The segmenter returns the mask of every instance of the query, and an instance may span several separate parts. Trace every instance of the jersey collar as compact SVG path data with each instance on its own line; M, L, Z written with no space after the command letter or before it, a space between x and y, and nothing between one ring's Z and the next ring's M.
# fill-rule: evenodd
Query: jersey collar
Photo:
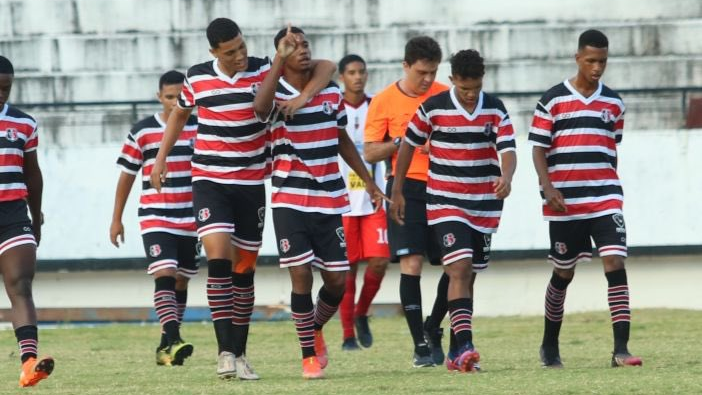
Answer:
M598 88L593 94L586 98L576 89L572 85L567 78L564 82L565 87L570 91L572 95L585 104L588 105L599 97L601 93L602 89L602 82L598 80Z
M478 100L472 114L467 111L463 106L458 99L455 94L455 86L450 89L450 96L453 103L457 110L461 114L466 118L471 121L473 121L477 118L480 113L482 109L483 103L483 92L481 89Z

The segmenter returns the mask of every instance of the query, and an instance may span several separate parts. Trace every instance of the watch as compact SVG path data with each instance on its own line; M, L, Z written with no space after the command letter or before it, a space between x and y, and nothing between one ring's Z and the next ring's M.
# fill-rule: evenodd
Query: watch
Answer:
M398 137L400 136L393 138L393 144L397 147L399 147L402 141L402 137Z

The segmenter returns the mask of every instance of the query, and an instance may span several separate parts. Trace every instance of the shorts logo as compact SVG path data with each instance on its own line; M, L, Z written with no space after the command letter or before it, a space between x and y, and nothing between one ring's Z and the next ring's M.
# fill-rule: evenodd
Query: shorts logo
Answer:
M199 210L198 215L198 220L201 222L203 222L210 218L211 214L209 208L203 208Z
M322 104L322 111L327 115L331 115L333 111L332 102L330 101L324 101Z
M562 255L566 254L568 250L567 247L566 243L562 242L555 242L554 247L555 251L559 254Z
M290 250L291 246L289 240L287 239L281 239L279 242L279 246L280 250L282 253L286 253Z
M200 256L201 256L203 246L202 241L198 241L195 246L195 256L196 258Z
M491 122L487 122L484 127L483 134L486 136L490 136L490 135L492 132L494 124Z
M256 96L261 84L259 83L261 82L255 82L257 83L252 83L250 86L251 91L252 95Z
M484 245L483 252L489 252L491 247L491 234L485 234L483 235L484 239Z
M6 139L11 142L14 142L18 140L18 130L13 128L10 128L5 131L6 133Z
M613 114L612 114L611 110L607 109L603 109L601 113L601 117L602 121L606 123L610 122L614 120Z
M453 233L448 233L444 235L443 236L443 243L445 247L450 247L454 245L456 241L456 239Z
M32 232L32 228L28 226L24 226L26 227L23 227L23 231L28 232Z
M337 236L340 240L341 241L340 244L341 247L346 247L345 236L344 230L343 227L337 227L335 231Z
M259 229L262 229L264 227L265 215L265 207L260 207L257 212L259 221L258 226Z
M159 256L160 255L162 251L160 245L158 244L154 244L149 247L149 255L154 258Z
M621 233L626 233L625 224L624 218L623 215L618 213L619 214L616 214L612 215L612 219L615 224L617 225L616 232Z

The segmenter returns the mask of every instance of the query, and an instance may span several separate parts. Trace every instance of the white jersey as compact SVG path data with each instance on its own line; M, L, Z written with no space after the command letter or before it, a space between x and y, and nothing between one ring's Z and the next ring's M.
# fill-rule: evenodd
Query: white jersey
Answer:
M365 192L365 184L361 179L346 163L342 158L339 158L339 167L348 191L350 202L351 211L342 215L347 216L362 216L371 214L375 211L369 195ZM354 143L359 154L363 160L364 131L369 102L371 98L367 96L357 107L344 100L344 103L348 120L346 130L349 136ZM364 161L366 167L380 189L384 192L386 183L385 179L386 167L385 162L379 162L375 164L370 164Z

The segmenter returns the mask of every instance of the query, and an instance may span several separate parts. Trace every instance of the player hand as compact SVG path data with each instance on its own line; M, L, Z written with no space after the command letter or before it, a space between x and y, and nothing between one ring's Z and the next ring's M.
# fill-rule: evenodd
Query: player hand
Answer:
M369 196L370 196L374 206L374 210L377 211L381 209L384 201L385 201L391 204L392 202L380 189L374 182L366 183L365 189Z
M293 53L297 48L299 41L298 37L293 33L291 31L291 25L292 24L288 23L287 31L285 36L279 41L277 49L277 54L281 59L285 59Z
M511 180L507 180L507 179L503 177L499 177L499 178L495 180L493 184L495 193L497 199L504 199L510 195L511 191Z
M115 247L119 248L119 244L118 239L119 238L122 244L124 244L124 228L122 222L113 221L110 227L110 241Z
M543 187L544 198L551 209L557 212L567 212L567 208L562 193L555 188L551 185Z
M419 152L422 154L428 155L430 150L429 143L428 141L427 143L421 146Z
M308 99L301 94L293 99L286 101L277 101L277 106L280 113L284 115L284 119L287 121L293 119L295 112L296 112L307 104Z
M168 170L165 161L157 159L154 163L150 175L150 183L160 194L162 186L165 182L167 176Z
M397 193L393 192L391 198L389 209L389 214L392 220L401 225L404 225L405 209L405 201L404 197L401 193Z

